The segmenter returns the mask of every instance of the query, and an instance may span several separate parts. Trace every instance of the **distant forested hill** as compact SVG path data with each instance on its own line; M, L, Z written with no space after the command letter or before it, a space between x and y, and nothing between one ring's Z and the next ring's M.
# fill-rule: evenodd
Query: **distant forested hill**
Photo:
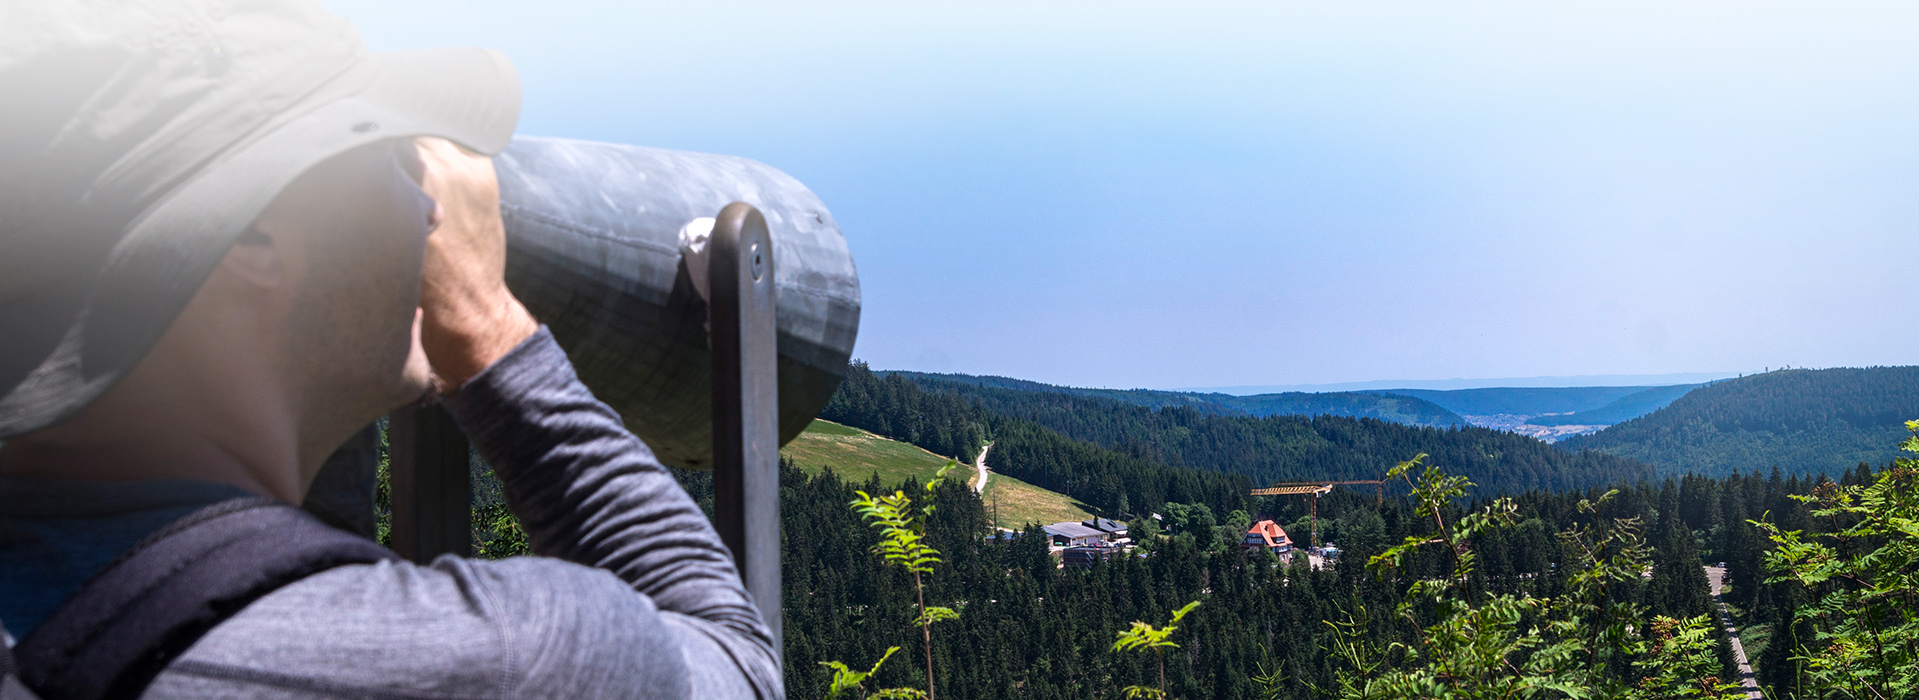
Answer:
M1557 425L1612 425L1645 415L1662 408L1702 385L1691 384L1649 388L1617 399L1601 408L1567 414L1531 417L1527 422L1534 425L1550 426Z
M1467 426L1468 422L1456 413L1425 400L1396 394L1351 392L1311 393L1290 392L1242 396L1219 395L1218 403L1241 410L1244 414L1255 417L1286 415L1299 416L1341 416L1357 418L1372 418L1389 422L1415 426L1444 427Z
M1251 482L1309 479L1349 480L1378 478L1390 466L1423 451L1455 473L1470 477L1486 492L1517 492L1535 488L1557 490L1635 481L1650 474L1645 464L1600 453L1567 453L1525 436L1478 428L1437 428L1408 426L1370 418L1226 415L1191 406L1148 407L1109 398L1073 393L1028 390L939 379L926 375L893 374L883 378L856 364L823 417L947 453L966 449L969 440L995 439L994 467L1012 461L1018 478L1100 505L1092 498L1049 480L1049 470L1076 470L1068 455L1024 448L1036 440L1007 441L1005 437L1044 432L1146 463L1237 476ZM917 431L933 440L956 440L945 450L887 430ZM966 415L980 427L938 427L948 421L927 414Z
M1426 400L1387 392L1335 392L1317 393L1293 392L1240 396L1218 393L1200 393L1135 389L1125 390L1066 387L1004 377L906 372L882 372L917 380L927 380L982 387L1096 397L1152 408L1185 407L1204 413L1261 417L1280 415L1326 415L1370 418L1416 426L1450 427L1468 425L1467 421L1456 413Z
M1587 411L1601 408L1616 400L1655 387L1629 386L1625 387L1501 387L1451 390L1393 389L1382 392L1426 400L1457 414L1479 416L1503 414L1529 416Z
M1712 475L1777 467L1789 473L1838 474L1862 462L1881 465L1893 456L1904 433L1904 420L1919 418L1919 366L1807 370L1784 370L1716 382L1693 390L1662 409L1593 434L1567 439L1557 446L1567 450L1597 450L1645 461L1668 473L1691 472Z

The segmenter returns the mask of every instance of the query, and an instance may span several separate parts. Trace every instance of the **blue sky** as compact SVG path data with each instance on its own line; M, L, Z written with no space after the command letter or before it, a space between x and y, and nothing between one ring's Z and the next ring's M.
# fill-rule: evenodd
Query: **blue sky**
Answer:
M744 155L786 170L816 190L838 218L860 269L865 309L856 355L879 368L998 374L1072 385L1142 387L1323 384L1374 380L1757 371L1764 367L1913 364L1919 343L1912 290L1919 235L1919 11L1903 4L1417 2L1331 3L919 2L805 4L330 0L325 4L356 22L374 50L472 45L503 49L521 69L526 95L520 132Z

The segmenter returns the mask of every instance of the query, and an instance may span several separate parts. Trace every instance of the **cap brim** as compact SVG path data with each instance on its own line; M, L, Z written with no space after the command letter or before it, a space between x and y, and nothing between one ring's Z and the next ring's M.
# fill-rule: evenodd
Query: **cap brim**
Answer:
M483 48L377 53L349 68L277 121L228 150L134 221L107 259L95 288L47 359L0 398L0 439L38 430L75 413L109 389L145 355L198 290L232 244L286 186L308 169L331 157L369 143L402 137L439 136L489 156L506 148L518 119L520 95L517 73L505 56Z

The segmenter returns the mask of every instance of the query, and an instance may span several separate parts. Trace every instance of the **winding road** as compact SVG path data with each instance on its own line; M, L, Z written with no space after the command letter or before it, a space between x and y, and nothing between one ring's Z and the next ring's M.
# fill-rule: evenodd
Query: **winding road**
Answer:
M987 483L989 476L989 472L986 466L986 456L992 445L989 443L982 447L976 459L975 467L978 473L978 477L974 487L976 494L982 495Z
M1704 566L1704 572L1709 581L1720 623L1730 639L1735 662L1741 675L1740 682L1749 697L1755 700L1763 700L1764 696L1757 683L1756 678L1745 652L1738 630L1732 625L1727 608L1722 597L1723 579L1726 573L1724 568L1719 566Z

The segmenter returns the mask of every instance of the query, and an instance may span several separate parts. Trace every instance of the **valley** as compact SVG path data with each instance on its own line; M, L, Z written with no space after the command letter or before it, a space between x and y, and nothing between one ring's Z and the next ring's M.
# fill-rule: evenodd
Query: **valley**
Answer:
M1462 416L1474 426L1520 434L1549 443L1554 443L1572 436L1593 433L1604 429L1609 426L1601 424L1587 425L1577 424L1555 425L1538 425L1534 421L1544 418L1553 417L1557 414L1548 414L1544 416L1503 414L1492 415L1468 415Z
M1181 697L1307 698L1351 676L1351 661L1326 653L1343 645L1416 645L1434 631L1389 615L1361 620L1344 611L1393 609L1407 579L1447 571L1431 513L1445 512L1451 524L1481 519L1467 539L1476 569L1461 580L1500 596L1537 601L1546 616L1567 614L1549 600L1604 598L1608 626L1654 627L1693 646L1650 667L1616 665L1567 671L1583 685L1635 678L1638 668L1672 669L1684 681L1717 675L1740 697L1792 681L1791 647L1764 642L1809 600L1803 589L1768 572L1768 537L1751 519L1806 533L1823 532L1809 505L1795 498L1836 486L1816 469L1773 470L1762 450L1726 472L1706 473L1567 443L1715 416L1718 434L1747 437L1800 420L1813 427L1781 437L1776 447L1819 451L1825 443L1794 444L1843 416L1870 428L1911 407L1897 378L1847 374L1744 377L1686 390L1655 388L1682 397L1625 423L1552 444L1514 431L1535 427L1574 432L1581 424L1541 426L1515 414L1462 413L1494 426L1424 426L1342 415L1250 415L1197 401L1148 406L1140 394L1113 396L1006 380L989 383L874 371L856 363L820 420L786 449L797 480L787 510L789 685L796 697L813 697L829 681L818 663L881 659L888 644L919 644L908 623L915 589L873 556L874 530L844 507L862 478L927 478L954 456L984 460L990 474L981 493L977 465L962 465L935 494L925 536L942 557L927 586L928 604L964 606L956 621L934 629L930 649L942 696L1042 698L1107 697L1151 670L1110 647L1114 633L1198 599L1203 604L1179 625L1189 655L1166 671ZM1562 416L1606 410L1652 388L1590 389L1576 403L1539 391L1436 397L1468 409L1559 410ZM1085 520L1094 515L1125 520L1139 549L1073 559L1052 544L1072 531L1042 532L1029 524ZM1313 529L1340 548L1339 558L1280 557L1244 544L1250 525L1264 521L1283 526L1297 548ZM1250 496L1252 487L1274 481L1368 479L1415 457L1418 463L1378 495L1371 486L1335 486L1319 495ZM1580 646L1585 638L1501 623L1474 628L1488 640L1483 659L1521 658L1533 638ZM1827 471L1845 488L1859 489L1890 472L1870 469ZM920 668L892 665L878 676L887 685L913 683ZM1557 629L1588 629L1586 617L1566 617ZM1653 455L1658 441L1619 441ZM1897 454L1897 435L1881 439L1883 454ZM1367 672L1394 679L1415 667ZM1592 587L1604 579L1622 583L1604 594ZM1745 396L1768 397L1757 412Z

